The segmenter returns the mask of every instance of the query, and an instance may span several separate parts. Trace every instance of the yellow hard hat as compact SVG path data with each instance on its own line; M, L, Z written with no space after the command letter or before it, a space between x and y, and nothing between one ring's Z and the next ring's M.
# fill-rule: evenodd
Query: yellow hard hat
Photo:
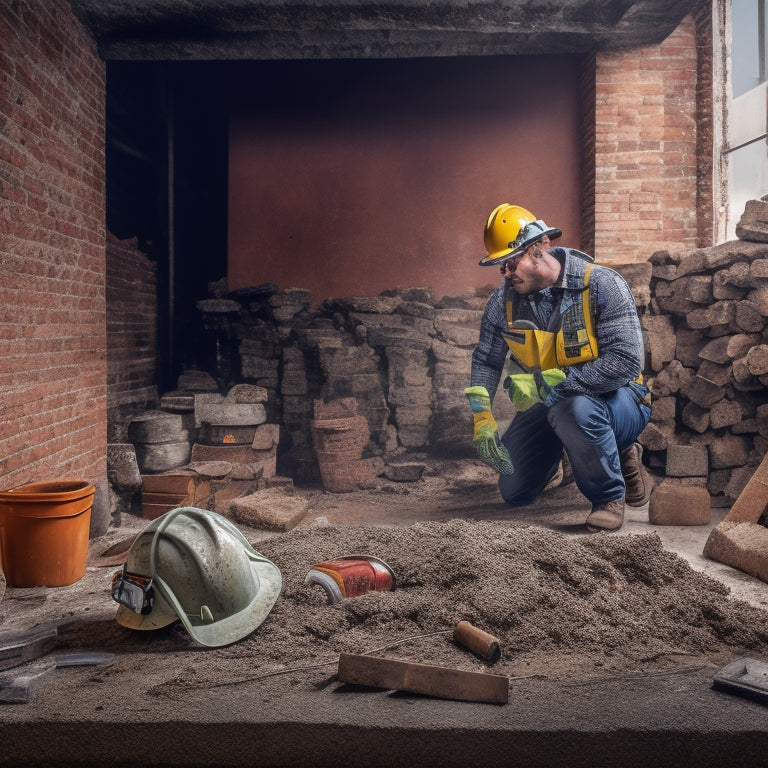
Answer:
M562 232L557 228L551 228L542 220L538 219L529 211L519 206L503 203L492 211L485 226L484 240L488 255L479 261L480 266L498 265L502 267L509 258L545 236L553 240L561 236Z
M502 203L491 212L486 223L484 233L484 242L488 255L479 261L480 266L501 265L505 259L512 254L511 243L516 240L522 229L528 224L536 220L535 215L526 209L519 206L506 203Z

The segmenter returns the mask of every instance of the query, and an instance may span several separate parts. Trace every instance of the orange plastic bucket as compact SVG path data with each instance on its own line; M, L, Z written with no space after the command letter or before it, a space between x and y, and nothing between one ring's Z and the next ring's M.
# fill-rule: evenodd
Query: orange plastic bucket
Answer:
M0 493L0 561L9 587L64 586L78 581L85 573L91 513L95 491L94 486L83 480L59 480L24 485Z

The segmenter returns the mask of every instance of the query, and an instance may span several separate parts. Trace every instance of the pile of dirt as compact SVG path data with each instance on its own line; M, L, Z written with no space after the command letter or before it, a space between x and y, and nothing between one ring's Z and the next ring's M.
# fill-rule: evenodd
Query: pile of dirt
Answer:
M260 542L259 549L282 570L283 594L261 627L241 641L225 648L201 649L178 627L140 634L111 623L107 629L111 650L172 651L181 655L174 675L156 688L171 696L173 689L225 685L291 672L293 684L331 676L339 654L375 651L378 655L475 671L486 668L481 659L452 641L452 629L462 619L500 638L503 658L488 671L515 677L534 675L573 678L631 670L665 669L721 659L724 651L768 653L768 612L730 598L726 586L690 568L682 558L664 549L657 535L570 537L541 527L456 519L446 523L429 522L400 527L314 525ZM388 562L397 577L394 591L370 593L330 606L321 586L303 583L308 570L316 562L352 554L371 554ZM83 645L85 631L93 643L95 629L83 629L61 635L66 644ZM308 671L325 664L327 672Z

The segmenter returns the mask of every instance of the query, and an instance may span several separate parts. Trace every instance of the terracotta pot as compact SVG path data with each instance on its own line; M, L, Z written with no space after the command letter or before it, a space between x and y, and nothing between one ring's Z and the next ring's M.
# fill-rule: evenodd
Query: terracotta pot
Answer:
M95 487L86 481L67 479L29 484L0 493L0 560L9 587L63 586L77 582L85 573L91 513L95 491Z

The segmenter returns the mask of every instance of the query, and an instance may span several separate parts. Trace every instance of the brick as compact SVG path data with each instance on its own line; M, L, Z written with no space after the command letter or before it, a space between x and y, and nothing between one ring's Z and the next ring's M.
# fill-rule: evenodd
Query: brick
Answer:
M649 504L649 521L651 525L680 526L709 525L711 519L710 502L710 496L706 489L692 486L679 486L663 482L653 489Z
M700 445L683 445L669 444L667 450L666 475L676 477L706 477L709 469L709 455L706 446Z

